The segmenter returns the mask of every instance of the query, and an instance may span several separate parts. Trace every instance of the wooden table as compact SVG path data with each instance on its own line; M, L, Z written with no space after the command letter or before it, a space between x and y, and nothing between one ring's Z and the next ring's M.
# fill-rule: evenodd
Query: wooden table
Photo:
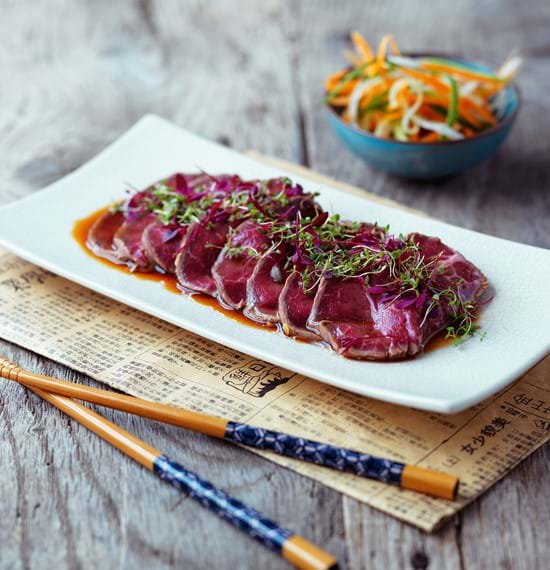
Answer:
M550 6L546 0L478 2L474 0L369 2L241 0L219 2L50 0L30 3L1 0L0 9L0 200L7 203L64 176L103 149L145 113L155 112L199 134L239 149L251 149L304 164L321 172L422 209L449 222L526 243L550 248L550 34ZM4 569L69 568L286 568L281 560L165 485L80 427L16 385L0 384L0 567ZM325 546L339 558L344 568L547 568L550 548L547 538L550 448L541 449L441 531L430 536L311 481L242 450L196 435L109 411L108 416L292 529ZM368 168L339 145L328 128L321 103L322 76L340 67L349 29L357 28L376 41L384 31L393 31L404 49L446 51L497 64L516 46L528 60L519 80L524 105L512 137L494 159L456 178L428 184L398 181ZM36 371L80 381L88 380L68 369L2 341L0 353Z

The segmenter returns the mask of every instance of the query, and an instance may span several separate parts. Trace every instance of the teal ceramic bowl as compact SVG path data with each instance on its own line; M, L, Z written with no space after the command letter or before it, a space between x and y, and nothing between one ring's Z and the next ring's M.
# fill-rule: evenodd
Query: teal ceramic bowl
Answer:
M354 153L376 168L400 177L416 179L428 179L441 178L456 174L474 166L491 156L500 146L510 133L520 107L520 99L519 90L513 85L509 85L504 92L506 97L503 113L496 125L471 138L454 141L427 143L406 142L380 138L344 122L335 110L327 106L328 122L340 140ZM478 64L474 64L457 59L453 60L474 69L487 71L488 67Z

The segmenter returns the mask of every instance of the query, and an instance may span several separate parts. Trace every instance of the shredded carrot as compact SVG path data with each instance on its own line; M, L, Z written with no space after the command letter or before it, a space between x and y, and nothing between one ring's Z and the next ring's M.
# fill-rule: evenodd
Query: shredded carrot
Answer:
M419 80L428 85L436 92L447 96L450 91L450 87L435 77L419 71L404 67L399 69L403 74L407 75Z
M423 142L435 142L439 140L440 139L440 135L435 132L431 132L420 139Z
M401 55L400 49L399 49L395 40L393 34L390 34L389 38L389 44L392 51L394 55Z
M394 54L395 55L400 55L400 52L394 39L392 34L387 34L382 37L377 52L377 62L380 67L382 67L386 58L387 50L389 46Z
M385 115L385 119L388 121L392 121L398 119L403 115L403 111L401 109L390 113L389 113Z
M331 104L334 106L344 106L348 104L350 99L350 95L348 94L344 94L346 95L340 95L335 97L331 100Z
M458 111L461 116L467 121L475 127L480 127L481 124L475 115L465 106L463 101L459 101L458 106ZM423 99L424 103L435 105L446 109L447 101L447 95L443 98L439 98L434 96L425 95Z
M461 99L461 103L464 107L469 109L476 113L480 116L487 122L493 126L496 122L496 121L491 112L486 108L478 105L469 99L465 98Z
M491 78L481 73L477 73L474 71L460 69L452 66L439 64L440 63L424 62L420 64L422 68L427 70L441 72L450 75L458 76L464 79L485 82L491 84L501 85L504 81L499 78Z
M338 82L342 79L344 78L347 73L347 70L342 70L337 72L336 72L326 77L325 80L326 84L331 83Z
M355 53L354 51L349 50L345 50L344 54L346 58L354 67L357 67L363 64L364 62L363 58Z
M521 59L513 58L504 63L506 76L470 69L466 65L441 58L417 58L417 63L408 58L391 58L401 54L392 34L384 34L375 51L358 31L353 31L350 38L355 49L351 56L353 68L339 71L326 78L327 103L337 108L345 122L352 122L361 128L382 137L396 137L400 140L434 142L474 136L498 121L492 107L499 102L493 98L512 81L521 64ZM407 117L409 128L400 128L398 121L403 116ZM362 83L376 77L374 83ZM359 98L351 95L355 89Z
M346 83L339 91L339 95L350 94L353 90L357 84L357 80ZM341 80L329 80L326 84L327 92L329 92L336 88L339 84Z
M351 38L354 45L362 57L364 61L370 61L374 59L374 55L372 50L370 46L364 37L357 31L353 31L351 34Z
M435 110L428 104L423 103L420 107L418 111L420 115L429 120L441 120L441 114ZM410 101L411 103L414 102L411 96Z

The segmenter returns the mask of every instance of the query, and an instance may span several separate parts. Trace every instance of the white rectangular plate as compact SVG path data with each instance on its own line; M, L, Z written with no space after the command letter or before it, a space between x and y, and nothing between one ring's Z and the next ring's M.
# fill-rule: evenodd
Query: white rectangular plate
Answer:
M497 392L543 358L550 350L550 251L487 236L392 208L330 187L320 187L310 181L266 165L191 134L157 117L147 116L102 153L78 170L40 192L0 209L0 243L18 255L67 278L115 299L227 346L341 388L390 402L445 413L457 412ZM395 233L415 231L437 236L460 251L486 274L495 297L483 310L480 324L487 333L483 342L474 336L458 347L452 346L424 354L413 360L390 363L359 362L345 359L330 350L243 325L189 299L167 291L158 283L145 281L109 268L85 254L71 236L74 222L122 196L125 183L141 188L175 171L192 172L199 168L212 173L236 173L245 178L264 178L287 175L309 190L319 190L319 202L327 209L338 212L345 218L389 223Z

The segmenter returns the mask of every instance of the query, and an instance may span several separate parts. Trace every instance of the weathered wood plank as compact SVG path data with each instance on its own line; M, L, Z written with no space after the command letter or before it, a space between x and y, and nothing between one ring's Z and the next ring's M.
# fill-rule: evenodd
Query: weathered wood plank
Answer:
M146 112L155 112L211 139L308 164L320 171L413 205L452 222L529 243L550 246L549 133L539 120L549 112L548 30L550 7L541 0L529 3L460 1L454 3L329 1L290 2L239 0L223 2L130 1L89 3L52 0L37 3L1 2L0 35L0 176L0 203L28 193L70 172L114 139ZM0 384L0 464L5 467L0 474L0 568L158 567L285 568L285 564L149 474L73 422L13 384ZM320 106L323 74L339 68L347 32L357 27L374 39L391 29L409 50L441 49L497 63L514 43L531 59L520 79L525 103L514 136L498 156L472 172L441 183L424 185L394 180L373 171L342 149L329 131ZM546 469L550 456L548 448L541 449L443 531L431 537L245 451L193 434L108 411L104 414L271 516L336 553L345 568L537 568L548 557L549 545L539 538L549 517L548 505L539 498L549 491ZM2 341L0 352L32 369L84 382L85 377Z
M287 25L300 56L297 72L309 148L310 166L321 172L366 188L370 191L410 204L437 217L465 227L523 242L548 247L550 243L550 224L542 213L550 211L550 195L547 190L550 180L550 139L541 132L541 117L548 113L549 101L543 95L550 87L550 58L544 56L550 48L547 31L550 23L550 8L547 2L539 1L519 5L511 0L479 3L474 0L436 3L395 1L379 3L328 3L302 2L295 4L296 13L289 16ZM424 52L435 49L441 52L460 55L496 66L516 47L528 60L519 78L523 104L514 133L497 155L469 172L451 179L428 183L397 180L374 170L352 155L339 142L328 126L322 104L323 76L341 68L344 62L342 52L349 47L348 31L359 28L374 44L386 31L393 31L403 51Z
M309 166L319 171L421 209L439 218L488 233L546 247L550 246L550 226L548 222L550 169L548 136L540 136L540 117L550 109L550 101L540 97L541 90L548 86L549 60L542 61L549 48L546 30L550 19L550 8L541 2L523 5L503 3L451 2L433 4L395 1L380 3L323 3L323 12L317 2L298 3L288 21L290 34L300 58L296 69L301 90L300 106L307 134ZM512 137L498 154L487 163L458 177L434 183L417 183L394 179L371 169L344 149L330 131L322 107L322 78L342 65L342 52L348 45L347 33L356 28L375 41L386 31L394 32L403 49L421 52L437 46L438 50L497 64L515 46L529 59L520 77L523 100L523 108ZM525 483L530 480L542 481L536 473L550 458L547 446L525 462L485 496L464 511L455 524L436 535L427 537L351 501L344 499L348 552L352 553L353 567L368 567L463 568L542 568L548 547L534 540L535 530L548 515L546 508L536 501L542 490ZM524 502L521 509L515 496L519 492Z
M267 153L291 158L300 153L293 100L285 96L290 84L286 39L267 15L279 9L275 3L235 24L242 5L162 4L144 3L104 4L92 9L84 3L49 2L41 5L31 14L10 5L1 32L9 38L10 50L20 55L3 68L13 87L9 95L26 102L26 111L14 122L14 105L4 107L0 122L8 152L0 167L7 184L1 198L4 202L59 178L93 155L146 112L158 112L199 133L244 148L256 147ZM28 568L43 565L72 568L96 565L127 567L240 567L244 565L277 568L287 567L278 558L177 494L78 426L16 386L2 386L4 430L10 435L2 444L2 465L16 465L15 472L3 474L0 523L9 548L1 548L1 567ZM110 412L106 415L280 521L343 556L341 499L338 494L240 450L201 437ZM2 352L27 366L63 377L82 378L64 368L3 343ZM273 66L273 50L282 56L281 65ZM25 51L26 35L32 35L31 53ZM29 67L35 78L27 87ZM255 49L264 41L271 49ZM36 24L48 20L46 28Z

